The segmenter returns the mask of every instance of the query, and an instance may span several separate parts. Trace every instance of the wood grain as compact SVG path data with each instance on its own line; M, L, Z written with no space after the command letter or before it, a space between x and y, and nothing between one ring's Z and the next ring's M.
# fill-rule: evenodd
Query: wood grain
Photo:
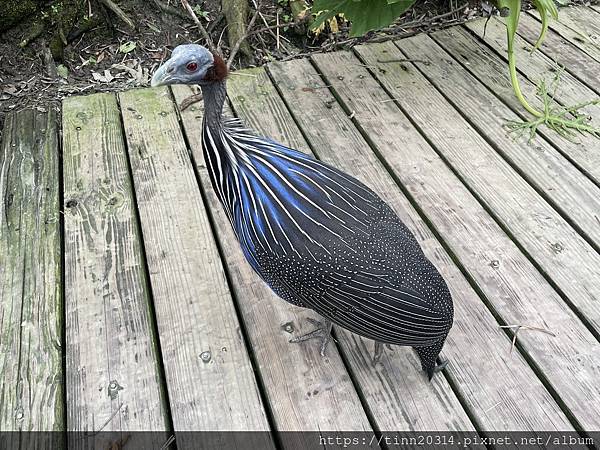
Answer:
M63 324L62 309L60 263L58 132L55 113L24 110L6 115L0 155L0 431L64 431L63 384L62 358L63 354L62 330ZM55 434L56 442L48 435L31 433L16 435L5 433L0 435L0 448L15 448L22 444L26 448L50 449L64 446L62 435Z
M146 283L125 147L116 98L111 94L96 94L91 96L66 98L63 103L63 142L66 334L67 424L68 430L95 433L101 430L119 432L146 430L162 431L167 429L165 408L162 399L161 382L149 308L149 291ZM158 449L167 439L167 435L144 436L135 433L132 443ZM95 434L94 445L108 447L112 435ZM85 447L86 441L72 437L71 447Z
M423 56L432 62L428 65L419 67L428 78L481 134L487 137L497 151L547 200L594 243L600 249L600 228L597 217L600 210L600 188L585 176L542 137L520 136L508 133L504 127L507 120L519 120L519 116L493 95L499 91L495 86L482 84L457 62L472 67L472 71L494 70L497 66L486 64L485 57L493 58L482 45L460 28L435 32L432 36L439 46L424 35L417 40L407 40L402 43L402 49L412 55L417 54L417 45L423 48ZM507 85L506 96L514 95Z
M415 234L430 258L442 273L451 287L456 306L456 321L442 354L450 359L448 373L478 427L484 430L560 428L569 424L562 413L522 358L507 359L503 350L510 344L495 321L428 228L401 192L393 179L347 116L353 113L358 123L368 127L369 138L394 149L399 147L430 162L432 152L410 123L401 116L393 104L380 103L381 98L389 99L358 61L346 52L313 57L318 67L326 75L326 81L322 80L307 60L268 66L295 118L321 157L359 178L377 192L395 209L399 216ZM388 358L384 367L368 370L368 364L357 364L356 373L374 415L386 425L386 416L424 417L425 411L438 421L438 426L454 426L443 422L451 413L448 407L439 406L440 398L420 386L419 379L413 376L419 371L408 348L397 348ZM364 351L371 346L355 336L344 347L350 355L348 359L358 362L365 359ZM349 106L345 112L325 85L334 85L336 96ZM453 397L452 389L445 387L434 392ZM413 404L413 392L421 392L415 395L424 397ZM398 395L401 400L389 400L389 394ZM525 390L510 386L528 386ZM407 355L409 363L416 366L406 367ZM320 118L315 126L313 117ZM530 408L532 404L537 405L535 411ZM396 152L396 159L403 155Z
M432 384L427 382L421 370L418 358L410 349L397 348L392 355L386 355L378 365L372 364L373 342L336 327L340 348L364 398L379 430L470 430L474 429L448 384L443 377L437 377ZM255 78L243 80L239 78L230 81L229 92L235 109L249 126L267 136L281 141L280 124L284 124L294 139L284 139L292 145L305 141L264 69L251 71ZM289 72L286 65L280 67L286 74L285 95L292 102L310 110L317 109L309 97L301 99L287 93L287 89L295 91L304 86L298 81L308 74L304 71L295 72L295 77L290 76L298 67L291 65ZM318 145L319 155L329 162L348 170L353 170L334 155L338 146L332 141L329 146ZM325 109L328 114L322 115L323 111L313 111L314 116L323 118L315 128L326 129L331 133L346 134L327 119L332 113ZM371 178L373 168L366 166L362 178Z
M148 264L173 421L175 431L221 431L225 430L252 431L270 430L233 302L205 208L168 88L129 91L119 95ZM177 439L179 448L214 448L215 443L203 439L200 443L190 435L181 434L188 440ZM267 434L262 445L271 445Z
M600 264L600 255L545 201L510 167L476 131L417 70L400 70L392 64L386 64L387 72L378 76L393 95L401 98L399 102L401 106L470 188L514 238L549 276L579 312L584 315L591 325L600 333L600 302L596 301L600 293L597 268ZM375 66L377 58L401 58L403 54L389 45L384 47L370 47L370 51L360 53ZM418 37L402 41L406 54L414 55L422 39ZM459 68L454 68L446 77L456 76Z
M440 235L484 294L489 305L508 324L539 326L552 331L555 337L539 332L519 333L519 339L525 352L532 358L537 373L549 383L585 428L591 430L598 426L598 416L591 414L585 404L600 402L600 390L594 381L600 373L600 366L596 357L600 345L519 249L486 212L435 152L409 154L410 149L402 146L381 145L382 155L431 221ZM412 65L406 64L401 68L395 63L380 64L376 60L406 58L392 43L356 47L364 63L375 68L374 74L418 126L464 177L470 183L475 176L486 174L486 183L493 185L506 176L506 169L496 163L497 157L463 125L464 121ZM531 203L523 201L521 195L530 189L512 175L497 192L499 196L512 191L514 182L520 189L504 200L511 209L517 211L525 206L532 211L544 203L540 198ZM530 223L527 229L538 232L559 219L552 219L552 212L549 208L539 219L550 217L540 224ZM527 218L506 221L512 230L517 220L527 222ZM477 184L472 184L478 193L484 190ZM467 163L471 165L468 177L464 167ZM495 204L501 201L497 199L493 204L494 211L501 210ZM593 274L589 284L597 283ZM457 161L459 152L463 161Z
M253 271L245 259L229 223L210 184L209 176L203 160L201 145L201 129L202 113L200 104L182 112L183 123L198 169L203 189L207 198L225 261L246 327L275 423L278 431L368 431L372 430L359 398L334 344L329 347L325 358L320 356L318 346L313 341L302 344L292 344L287 341L295 334L310 331L313 327L305 318L319 318L314 313L291 305L278 298L270 289ZM272 126L279 128L278 133L286 142L290 138L301 144L303 140L297 136L293 139L293 128L290 123L284 123L279 119L273 119ZM297 441L287 442L286 448L297 448L314 447L309 435L299 434ZM188 87L178 86L173 89L178 102L191 93ZM258 115L260 108L252 108ZM254 100L251 96L245 100L250 102ZM238 79L231 76L232 83Z

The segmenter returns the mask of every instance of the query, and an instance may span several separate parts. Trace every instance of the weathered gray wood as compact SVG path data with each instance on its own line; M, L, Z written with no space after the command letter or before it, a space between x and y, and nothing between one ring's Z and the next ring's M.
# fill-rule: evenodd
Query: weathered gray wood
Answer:
M436 377L433 383L428 383L420 369L420 361L410 349L400 348L382 358L381 364L372 364L373 342L336 327L341 350L364 398L380 430L474 430L472 425L449 385L443 377ZM263 134L280 142L300 143L302 150L306 149L302 135L263 68L244 72L254 75L254 78L233 78L229 84L229 92L234 108L249 126ZM335 156L338 147L333 142L329 148L318 147L319 154L327 161L351 171L355 170ZM364 180L377 176L377 167L367 165L361 173ZM320 129L329 126L326 116L320 116L323 111L315 112L315 117L322 117L324 121L315 127ZM303 79L307 72L298 72L294 78L294 88L301 88L298 79ZM304 100L300 103L303 107L314 108ZM286 139L286 135L292 135L293 139ZM282 135L281 129L288 130Z
M88 432L109 431L166 430L166 412L162 400L161 383L149 308L149 291L145 280L139 233L137 229L127 160L116 97L111 94L96 94L92 96L67 98L63 103L63 143L65 274L67 413L67 430ZM168 436L155 436L153 442L144 441L150 436L133 435L132 444L160 448ZM98 433L96 446L109 447L108 436ZM69 443L74 447L84 446L85 441L75 438Z
M63 346L61 332L62 327L60 261L58 150L56 115L52 110L44 113L32 109L6 115L0 151L0 431L64 431L62 364ZM5 434L0 436L0 448L17 448L20 442L10 442L10 438L23 439L25 448L56 448L64 445L59 440L53 443L44 439L45 435L10 436Z
M531 52L532 47L521 36L515 35L515 45L520 51L517 57L517 67L532 83L538 84L540 80L545 80L547 85L550 89L559 67L556 62L539 51ZM560 82L554 98L558 101L568 106L598 99L598 95L568 72L564 71L560 77ZM464 25L468 28L506 60L506 27L498 18L489 21L484 33L484 20L470 21ZM600 120L600 105L589 105L581 111L590 115L598 121ZM600 87L600 82L596 81L596 85Z
M508 324L539 326L551 330L556 338L540 332L519 333L519 339L544 379L551 385L585 429L596 429L600 419L585 405L600 404L600 389L595 381L600 373L600 366L595 355L600 349L599 344L528 260L504 233L435 153L419 151L412 153L404 146L380 145L383 156L429 218L463 266L485 294L488 302ZM528 211L534 211L545 203L538 198L534 201L529 188L510 172L472 131L431 85L410 64L401 69L398 63L378 64L377 59L407 58L391 43L361 46L356 49L366 63L375 68L374 73L420 129L473 188L482 196L485 190L476 179L481 175L497 191L497 198L485 192L485 199L496 213L506 218L509 212L522 210L524 204ZM552 231L551 225L562 224L550 208L544 208L537 223L521 211L519 218L504 221L507 227L522 235L529 231L539 233ZM592 292L598 284L597 275L591 274L589 282ZM505 193L510 193L511 198L504 198L507 207L497 205ZM553 276L564 265L550 272ZM575 259L581 255L571 254ZM532 197L529 201L524 195Z
M321 357L317 345L292 344L287 341L296 333L304 333L314 328L305 318L319 319L314 313L291 305L276 297L270 289L254 272L246 261L224 212L211 186L209 177L202 155L201 138L202 104L198 104L182 112L183 125L199 171L202 186L206 196L234 291L244 320L276 426L279 431L370 431L371 428L358 396L334 344L328 347L326 358ZM278 128L279 137L302 144L302 139L294 134L291 124L284 124L278 119L272 125ZM298 435L298 442L291 443L293 448L313 448L315 444L310 436ZM176 85L173 89L178 103L191 93L190 87Z
M493 51L475 43L470 39L466 31L457 27L446 32L435 33L431 36L448 49L453 48L452 53L463 64L465 68L499 97L518 114L528 117L514 94L508 73L507 64L498 57ZM537 132L550 142L568 159L599 184L600 180L600 154L596 150L598 143L597 139L591 136L582 135L577 137L577 142L573 142L563 139L554 132L541 126ZM519 83L524 94L529 101L536 103L535 86L526 78L518 73ZM446 40L442 43L438 36L442 35Z
M365 99L386 97L371 77L371 85L361 84L362 89L355 89L354 84L366 82L369 75L356 59L346 53L336 53L314 58L318 66L327 75L327 82L322 81L308 61L271 65L270 69L294 116L318 153L329 162L360 178L384 198L414 232L429 257L443 273L452 290L456 305L456 322L443 351L444 356L450 358L448 373L459 390L458 394L468 406L472 415L482 429L530 429L566 426L567 422L544 388L524 361L518 356L508 363L501 349L492 355L488 348L476 346L477 338L497 349L507 348L508 342L495 321L428 228L400 191L393 179L366 142L326 88L326 84L338 87L335 94L344 99L351 95L353 117L372 118L383 128L373 129L373 139L382 139L404 148L416 148L415 152L421 155L428 146L408 121L396 116L382 114L394 106L383 103L381 110ZM407 392L408 385L412 391L418 385L401 361L412 353L409 349L397 348L394 357L389 356L385 369L377 372L379 379L373 380L373 373L360 368L357 373L362 386L372 395L378 382L395 388L393 392ZM365 347L365 343L356 336L344 348L358 360L360 356L356 346ZM381 401L369 406L381 417L391 413L387 402ZM530 384L529 391L513 390L513 396L506 397L507 387L525 384ZM523 416L523 409L533 402L541 408L538 412L530 410ZM432 408L435 400L430 394L421 407ZM538 422L544 407L553 412ZM403 404L408 417L419 414ZM497 409L487 417L488 408ZM315 124L314 117L320 117Z
M514 237L549 276L596 330L600 332L600 302L596 301L600 293L597 269L600 265L600 255L573 230L487 143L417 70L400 70L397 63L386 64L386 73L377 74L380 80L398 98L398 102L463 179ZM402 58L404 54L389 45L364 48L361 54L369 64L377 65L377 59ZM415 59L416 49L423 38L415 37L400 43L406 48L405 52ZM456 67L445 77L456 76L460 68Z
M507 120L519 120L519 116L493 95L499 91L494 85L488 85L491 91L458 64L457 61L469 66L481 66L481 71L492 70L497 66L486 65L486 58L494 58L493 54L488 53L486 48L459 27L431 34L432 38L447 50L448 54L426 36L419 37L419 41L401 41L402 49L412 54L416 53L416 45L423 46L423 55L432 63L420 67L427 77L478 130L480 134L487 136L501 154L557 209L587 235L589 239L600 249L600 229L597 216L600 210L600 189L586 177L543 138L537 135L532 139L528 136L519 136L507 133L503 126ZM514 95L504 82L501 87L506 90L506 95ZM490 39L494 35L490 32Z
M268 430L269 426L235 309L195 175L168 88L127 91L119 95L148 265L174 428L176 432L190 430L221 431L225 430L254 431ZM189 440L177 439L178 448L214 448L215 443L196 439L188 435ZM264 446L270 446L269 436L264 435Z
M600 72L600 62L594 59L560 36L554 30L549 30L546 35L544 42L540 50L550 58L555 60L564 67L566 71L574 75L581 80L598 93L600 93L600 81L598 75ZM531 46L535 43L539 34L541 24L527 14L522 14L519 23L518 34L524 38Z
M594 11L589 10L587 7L568 7L559 9L559 21L553 20L549 22L550 28L594 59L600 62L600 25L594 15ZM539 16L531 10L528 14L539 21Z

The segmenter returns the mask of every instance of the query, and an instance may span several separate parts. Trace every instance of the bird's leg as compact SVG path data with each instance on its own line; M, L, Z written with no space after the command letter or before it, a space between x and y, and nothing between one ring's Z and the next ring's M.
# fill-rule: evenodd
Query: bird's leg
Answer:
M427 370L428 378L429 382L433 378L434 374L440 372L445 369L448 363L448 360L444 360L437 364L431 368Z
M391 350L391 346L388 344L384 344L378 341L375 341L375 345L374 352L372 360L373 365L376 365L380 360L384 350L384 346Z
M321 344L320 353L324 358L326 348L331 338L331 332L333 323L325 318L324 324L317 320L310 318L305 319L317 327L316 329L310 332L300 336L293 338L288 341L291 343L298 343L306 341L310 339L317 338L321 338Z

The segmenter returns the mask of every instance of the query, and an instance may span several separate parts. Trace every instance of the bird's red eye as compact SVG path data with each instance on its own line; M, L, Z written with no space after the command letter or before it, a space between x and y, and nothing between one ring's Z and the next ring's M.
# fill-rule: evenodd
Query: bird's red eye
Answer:
M197 70L198 66L199 65L195 62L191 62L187 64L186 67L188 71L193 72Z

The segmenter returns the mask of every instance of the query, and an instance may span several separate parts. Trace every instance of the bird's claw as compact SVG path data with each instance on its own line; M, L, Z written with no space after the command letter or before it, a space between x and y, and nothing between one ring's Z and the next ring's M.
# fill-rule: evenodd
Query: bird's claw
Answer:
M315 338L321 338L321 344L320 353L323 358L325 355L325 351L330 340L331 336L332 322L327 320L326 320L324 324L317 320L310 318L306 318L306 321L318 327L314 330L305 334L296 337L289 340L290 343L298 343L306 341Z
M431 381L432 377L433 379L434 374L440 372L444 370L448 364L448 360L445 360L431 368L427 370L428 380Z

